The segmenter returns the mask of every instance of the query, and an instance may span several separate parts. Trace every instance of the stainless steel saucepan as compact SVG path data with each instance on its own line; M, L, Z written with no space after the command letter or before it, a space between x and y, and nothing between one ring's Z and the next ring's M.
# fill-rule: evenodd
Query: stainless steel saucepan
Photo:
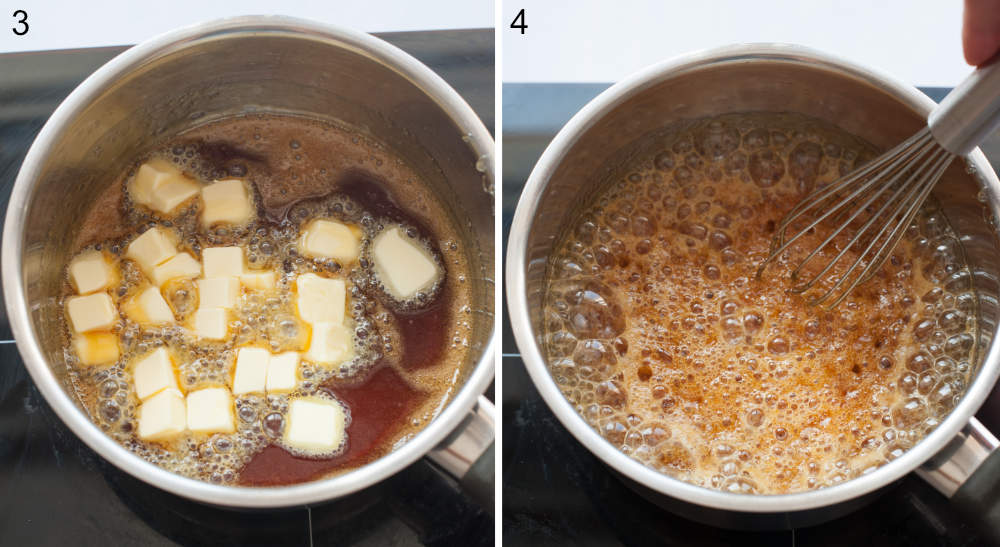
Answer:
M543 292L548 260L562 228L571 221L576 202L609 159L646 134L680 120L745 111L795 112L826 120L884 149L893 146L923 127L934 102L913 87L856 64L796 45L737 45L691 54L652 66L616 84L589 103L565 125L541 156L524 188L511 226L506 268L506 291L515 338L534 384L560 421L579 441L648 498L687 517L715 524L743 528L775 528L805 525L832 518L858 507L881 489L914 471L968 512L993 520L988 528L1000 536L1000 459L997 439L972 416L995 385L1000 369L1000 345L996 340L1000 283L1000 242L994 222L1000 212L1000 182L981 151L976 149L962 162L955 162L933 192L961 239L973 273L972 283L979 295L979 339L982 350L967 393L939 427L902 456L867 474L828 488L786 495L740 495L702 488L664 475L623 454L594 431L565 399L549 373L541 343Z
M289 18L252 16L220 20L164 34L124 52L90 76L58 107L31 146L14 185L3 233L2 268L6 307L19 351L34 382L59 417L89 446L119 468L154 486L198 501L232 507L281 507L329 500L372 485L426 455L462 481L489 510L493 511L493 405L481 395L493 378L494 286L493 139L473 111L451 87L424 65L390 44L361 32ZM409 161L466 231L463 243L470 252L475 323L471 357L459 388L445 408L423 430L393 452L365 466L331 478L289 486L253 488L222 486L182 477L140 459L105 435L89 418L67 386L60 336L62 311L57 302L73 233L97 194L133 161L163 140L205 121L244 112L288 112L338 120L372 135Z

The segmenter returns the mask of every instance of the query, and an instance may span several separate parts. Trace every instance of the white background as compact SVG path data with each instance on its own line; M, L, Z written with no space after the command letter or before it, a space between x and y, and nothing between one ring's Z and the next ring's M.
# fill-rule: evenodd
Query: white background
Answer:
M963 63L960 46L961 0L504 0L498 25L504 41L504 82L612 82L648 64L688 51L736 42L775 41L799 43L815 47L889 72L918 86L952 86L971 70ZM208 19L239 14L266 13L300 16L374 32L383 31L486 27L493 26L493 0L193 0L130 1L126 0L8 0L0 14L0 52L132 44L167 30ZM21 38L12 33L14 9L27 10L31 30ZM520 8L526 8L529 28L524 36L507 27Z
M345 25L369 32L493 27L494 5L492 0L246 0L229 1L209 0L4 0L0 20L0 52L22 51L134 44L166 31L205 20L228 16L254 14L281 14L308 18L324 22ZM30 28L27 34L21 37L14 35L11 29L16 26L12 13L19 8L28 11Z
M533 0L504 0L497 25L503 40L503 82L613 82L642 67L684 52L738 42L790 42L811 46L890 73L917 86L953 86L972 70L963 61L960 37L962 1L958 0ZM519 9L526 8L528 28L523 36L509 27Z

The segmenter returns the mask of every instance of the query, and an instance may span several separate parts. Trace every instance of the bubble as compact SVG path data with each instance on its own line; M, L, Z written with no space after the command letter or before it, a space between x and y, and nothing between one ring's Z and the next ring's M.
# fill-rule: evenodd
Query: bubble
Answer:
M691 469L694 463L692 455L688 449L679 442L667 442L662 444L658 456L658 463L662 466L670 470L681 471L686 471Z
M918 398L909 398L893 410L893 416L894 422L898 428L908 429L923 420L926 416L926 406L923 400Z
M624 356L628 351L628 343L626 338L619 337L614 340L613 344L616 351L620 356Z
M788 172L797 182L798 188L801 193L807 193L814 188L820 164L824 154L822 148L816 143L807 141L800 143L794 148L789 156L788 164Z
M664 152L657 155L654 160L654 164L657 169L661 171L667 171L671 170L674 166L674 162L672 154L668 152Z
M266 434L272 438L276 438L281 437L284 427L284 419L281 413L270 413L263 418L263 429Z
M934 387L937 381L937 375L932 372L926 372L919 375L917 381L917 390L920 394L925 395L929 393Z
M616 359L613 352L600 340L586 340L578 344L573 357L573 361L583 377L590 379L601 379L609 377L615 370Z
M744 315L743 320L743 325L747 333L751 335L759 331L762 326L764 321L762 316L756 312L749 312Z
M721 158L735 150L740 145L740 135L738 130L720 123L712 123L699 132L695 139L695 144L698 151L701 155L713 159L717 159Z
M643 365L638 368L637 373L639 380L644 382L649 380L652 376L652 368L647 365Z
M732 220L730 216L724 213L720 213L713 217L712 223L716 228L725 229L730 227Z
M119 385L117 381L112 379L106 381L101 384L100 393L101 397L107 398L111 398L117 393L119 389Z
M708 230L704 225L696 223L686 222L681 224L680 231L684 234L699 239L703 239L707 236Z
M112 424L117 422L121 416L121 410L119 406L115 401L107 400L101 402L99 407L100 417L107 423Z
M593 243L597 230L597 225L593 222L589 220L586 220L577 227L576 234L577 239L585 245L589 245Z
M935 326L934 321L926 319L919 322L914 326L913 333L915 339L919 341L925 340L933 331Z
M729 247L733 242L725 232L717 231L711 234L710 239L710 247L716 250L721 250Z
M570 305L569 316L569 326L575 335L582 338L590 338L613 339L624 331L625 326L624 319L620 306L612 300L612 291L601 283L590 282L583 287L571 292L567 300Z
M929 355L923 352L919 352L912 355L907 362L907 369L918 374L927 370L931 367L932 361Z
M738 319L731 317L726 317L721 322L724 335L728 340L733 341L740 340L743 336L743 332L742 325Z
M754 150L759 148L763 148L768 146L770 142L770 137L768 131L764 129L758 128L746 133L743 138L743 142L747 149Z
M222 436L217 436L213 442L213 446L215 451L222 454L227 453L231 451L233 447L233 443L228 437Z
M635 236L642 237L649 237L655 234L656 229L656 225L655 221L645 216L640 215L632 217L632 232Z
M624 442L627 429L626 429L624 425L617 421L611 421L604 425L602 429L602 433L605 438L614 444L620 445Z
M773 152L769 150L752 153L749 160L749 172L755 184L761 187L769 187L775 185L785 173L785 168L784 161Z
M961 359L967 356L974 346L974 339L967 333L961 333L948 338L943 349L947 355L955 359Z
M614 409L623 409L627 401L627 397L622 387L617 381L611 380L607 380L597 384L594 391L598 402Z
M649 447L654 448L670 438L671 436L670 430L663 425L658 423L656 424L651 424L642 428L641 433L643 438L643 442Z
M678 167L674 171L674 180L682 186L686 186L692 183L694 179L694 172L688 167L683 165Z
M789 352L789 344L788 340L784 338L779 336L771 339L768 343L768 349L771 353L776 354L783 354Z
M741 171L746 168L748 162L746 154L740 151L736 151L728 156L725 161L725 168L729 173L733 173Z
M748 494L752 494L756 492L757 488L753 481L743 478L734 478L726 480L723 486L723 490L733 493Z
M627 235L629 232L630 222L629 217L621 213L616 212L609 215L607 219L608 224L615 233L621 235Z
M252 405L248 404L243 406L238 409L237 414L241 421L245 423L252 423L256 421L257 417L257 409Z

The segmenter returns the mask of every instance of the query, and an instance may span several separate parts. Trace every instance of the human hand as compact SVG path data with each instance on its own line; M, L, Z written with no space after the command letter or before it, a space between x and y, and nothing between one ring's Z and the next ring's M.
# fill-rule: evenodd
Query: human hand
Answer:
M1000 48L1000 0L965 0L963 21L962 40L964 55L966 60L970 65L979 66L992 59Z

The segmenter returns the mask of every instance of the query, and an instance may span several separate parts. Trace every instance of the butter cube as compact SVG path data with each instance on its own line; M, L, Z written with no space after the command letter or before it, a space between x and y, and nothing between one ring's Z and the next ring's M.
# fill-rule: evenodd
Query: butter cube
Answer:
M418 292L431 286L440 276L439 268L428 251L417 241L409 237L397 226L382 231L374 240L372 246L372 254L376 273L388 293L396 299L403 300L410 298Z
M103 292L84 296L70 297L66 299L66 308L68 317L75 332L80 333L101 330L110 330L119 316L109 295Z
M202 268L201 264L189 253L183 252L175 255L156 267L152 271L152 280L156 285L161 287L170 280L180 278L190 278L197 277L201 274Z
M286 352L271 357L268 367L266 379L266 391L269 393L279 393L292 391L296 388L298 379L298 368L300 361L300 355L296 352Z
M170 213L180 204L197 195L199 187L194 181L187 177L176 167L168 161L160 159L154 159L141 165L129 188L130 195L135 202L148 207L160 213Z
M296 281L298 293L297 300L298 313L303 320L311 324L322 322L342 324L344 320L346 309L346 283L341 279L334 279L324 278L312 273L299 275Z
M242 274L238 277L243 286L250 290L259 291L273 290L277 284L277 278L275 272L270 270L250 271Z
M220 308L201 308L195 311L193 318L193 329L196 335L201 338L213 340L222 340L227 336L228 330L228 314L226 309Z
M251 220L255 214L253 202L246 186L243 181L235 179L230 179L215 182L202 188L203 209L202 214L202 224L207 227L217 223L243 224Z
M135 365L132 373L134 385L137 397L142 401L166 389L179 390L174 364L167 349L161 346L141 358Z
M245 347L238 350L233 381L233 393L237 395L247 393L264 392L265 388L268 365L271 357L269 352L265 349L253 347Z
M178 390L166 389L151 397L139 406L138 435L142 440L153 441L168 440L175 437L184 431L186 427L185 401L183 396Z
M299 239L299 251L305 256L315 258L331 258L343 263L350 263L357 259L359 253L360 239L360 230L353 230L346 225L339 222L319 219L308 222Z
M152 227L134 240L128 247L125 256L137 262L141 268L147 275L151 275L155 267L165 262L177 253L171 234L159 227Z
M216 277L218 278L198 279L197 284L199 296L200 308L220 308L231 309L235 306L239 297L239 291L240 287L238 279L234 277Z
M235 431L235 425L233 407L233 400L229 390L223 387L201 389L189 393L187 399L187 428L193 432L200 433L213 433L218 432L231 433Z
M73 347L82 365L104 365L116 362L120 355L120 351L118 338L115 334L108 332L85 333L74 338Z
M150 286L133 297L123 306L123 310L128 317L141 324L160 325L175 322L175 318L171 309L161 294L159 288Z
M283 438L285 444L294 449L309 453L318 453L331 452L341 446L345 437L346 419L343 407L335 401L319 396L295 398L289 404L288 419Z
M217 247L205 248L202 253L204 264L204 276L207 278L224 277L237 277L244 273L244 253L242 248L234 246L232 247Z
M141 205L148 206L152 199L152 194L154 186L161 174L167 171L169 162L161 159L154 159L141 165L133 180L129 182L127 189L132 201Z
M313 325L312 336L308 350L305 355L306 359L318 364L338 364L353 358L353 333L351 329L341 324L320 322Z
M95 250L80 253L70 264L68 268L70 281L78 294L87 294L108 288L114 282L114 276L111 264L106 259L103 253Z

